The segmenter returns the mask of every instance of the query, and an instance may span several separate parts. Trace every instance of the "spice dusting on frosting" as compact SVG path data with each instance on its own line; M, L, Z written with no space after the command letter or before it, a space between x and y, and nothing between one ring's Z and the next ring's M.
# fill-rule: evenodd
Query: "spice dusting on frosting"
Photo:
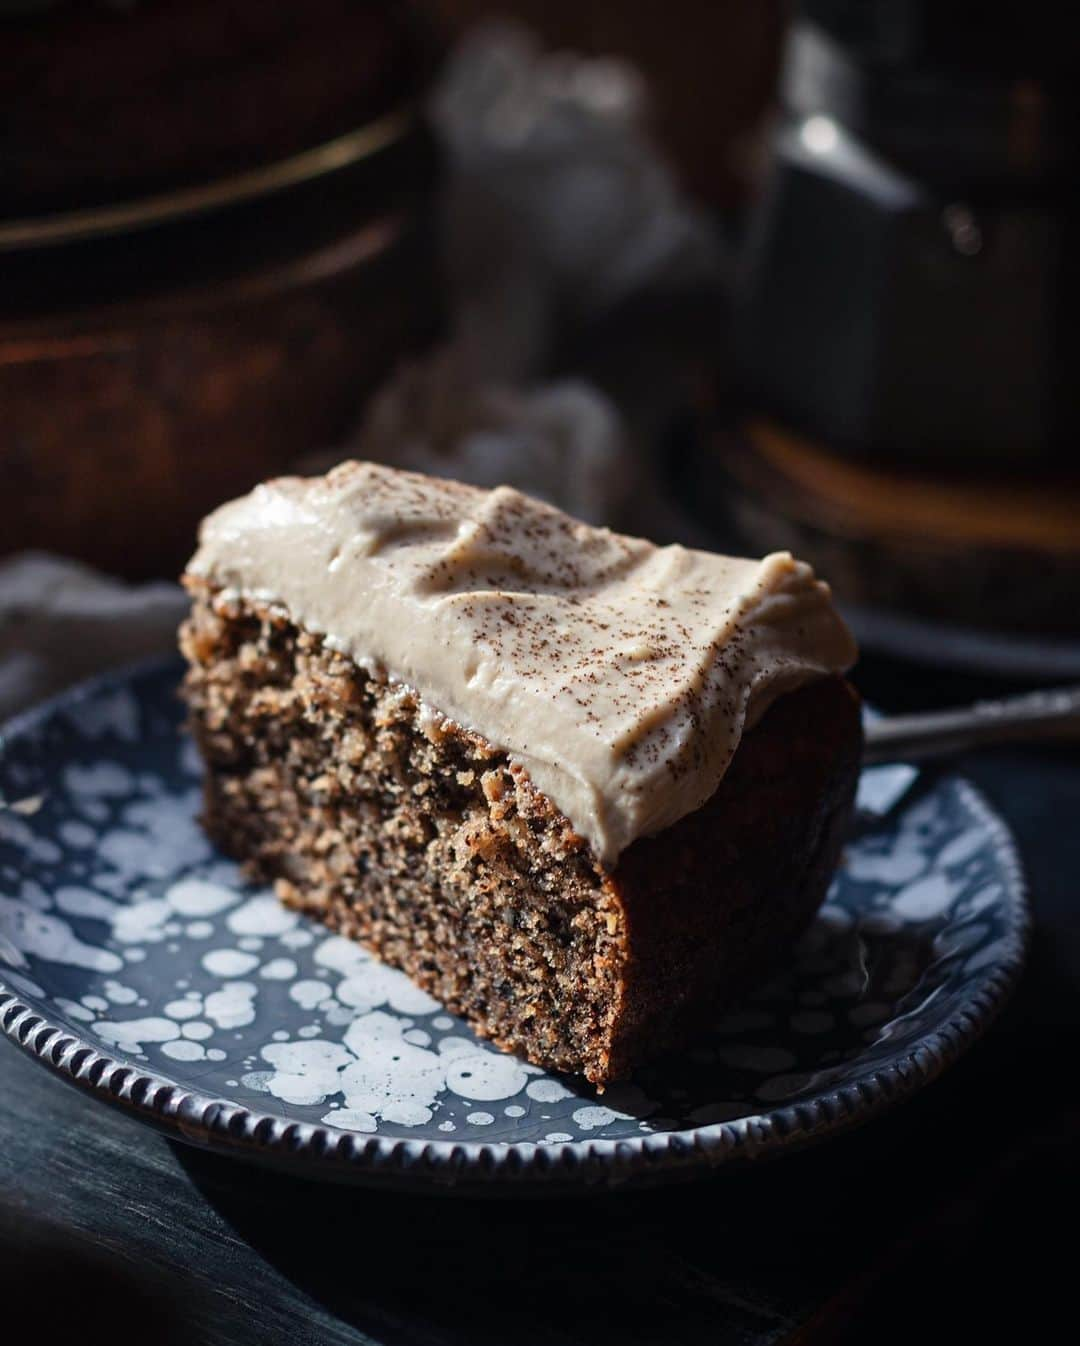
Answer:
M847 668L856 657L853 640L810 567L781 552L756 562L652 543L591 527L508 487L488 491L365 463L346 462L321 479L275 479L207 518L190 570L221 586L285 605L293 620L322 635L365 667L412 686L428 705L510 753L608 865L637 837L659 832L698 807L714 792L746 730L778 696L816 677Z

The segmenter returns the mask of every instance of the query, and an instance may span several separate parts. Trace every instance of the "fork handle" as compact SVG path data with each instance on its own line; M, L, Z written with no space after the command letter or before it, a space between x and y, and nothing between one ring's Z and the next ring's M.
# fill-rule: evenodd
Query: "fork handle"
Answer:
M866 725L864 760L868 765L899 761L920 761L984 746L1015 741L1061 741L1080 738L1080 685L1066 688L1041 690L998 700L978 702L970 706L948 710L883 717Z

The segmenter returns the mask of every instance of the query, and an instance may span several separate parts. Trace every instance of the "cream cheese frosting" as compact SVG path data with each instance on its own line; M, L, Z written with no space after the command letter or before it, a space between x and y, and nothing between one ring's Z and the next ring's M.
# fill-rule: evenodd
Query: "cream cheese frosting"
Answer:
M751 561L665 545L586 525L511 488L481 489L365 463L345 462L323 478L278 478L219 508L204 521L189 571L226 590L285 607L293 621L320 635L369 671L409 685L429 707L482 736L522 766L608 866L638 837L659 833L700 806L714 793L745 732L779 696L815 678L848 668L857 654L852 637L834 608L828 586L786 552Z

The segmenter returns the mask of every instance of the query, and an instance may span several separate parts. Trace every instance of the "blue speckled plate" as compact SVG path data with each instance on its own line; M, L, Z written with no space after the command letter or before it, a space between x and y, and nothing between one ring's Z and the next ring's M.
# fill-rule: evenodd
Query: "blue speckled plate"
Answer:
M513 1188L648 1180L761 1154L839 1130L884 1108L936 1076L992 1019L1020 968L1028 919L1020 868L1005 828L969 784L951 777L929 784L851 844L827 903L785 972L724 1019L702 1023L699 1040L602 1095L575 1078L554 1076L486 1046L405 977L281 906L212 850L198 827L199 762L180 728L176 663L170 662L88 683L7 727L0 761L0 1026L10 1039L77 1086L182 1139L330 1177L424 1187L453 1183Z

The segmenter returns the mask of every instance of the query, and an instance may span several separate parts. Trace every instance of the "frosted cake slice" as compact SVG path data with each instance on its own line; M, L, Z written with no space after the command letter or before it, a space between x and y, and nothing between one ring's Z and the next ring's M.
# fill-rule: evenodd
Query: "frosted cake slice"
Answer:
M207 764L205 824L219 845L273 882L282 900L366 944L496 1043L541 1065L608 1082L682 1035L702 1009L731 1000L771 969L820 904L835 864L852 801L862 743L856 697L842 677L856 651L823 583L785 552L755 562L651 543L588 526L507 487L489 491L350 461L321 478L273 480L210 515L184 578L194 606L181 634L192 728Z

